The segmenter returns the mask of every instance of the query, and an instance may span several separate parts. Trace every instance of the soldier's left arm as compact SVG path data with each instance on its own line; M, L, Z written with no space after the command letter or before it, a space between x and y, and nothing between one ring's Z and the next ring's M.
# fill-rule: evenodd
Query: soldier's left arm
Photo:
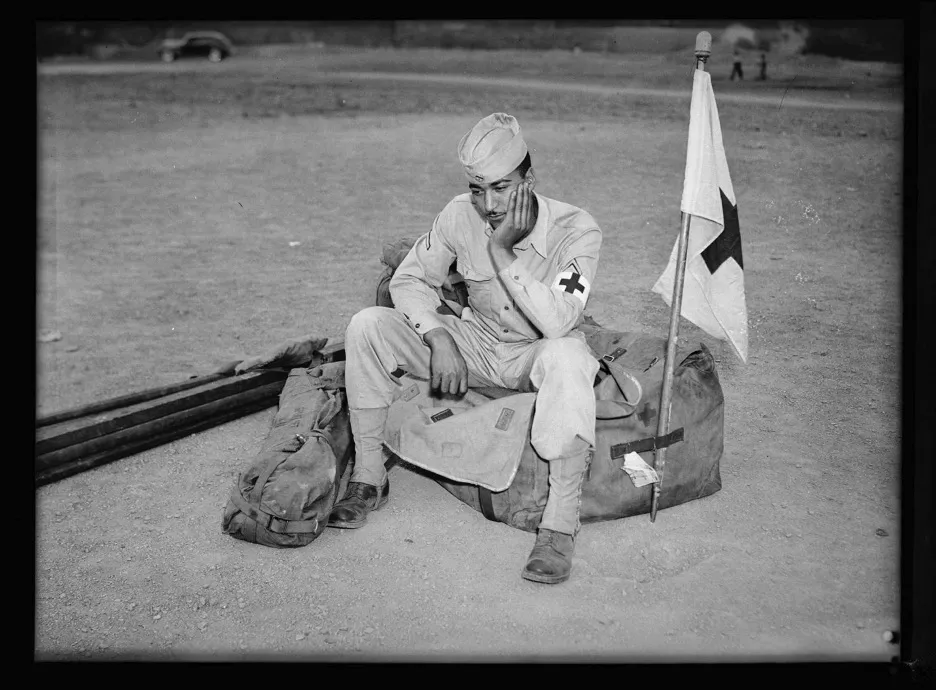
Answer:
M513 299L526 316L546 338L560 338L568 334L578 323L586 305L597 269L602 235L599 227L595 226L572 234L556 254L556 277L548 284L536 280L518 259L498 274Z

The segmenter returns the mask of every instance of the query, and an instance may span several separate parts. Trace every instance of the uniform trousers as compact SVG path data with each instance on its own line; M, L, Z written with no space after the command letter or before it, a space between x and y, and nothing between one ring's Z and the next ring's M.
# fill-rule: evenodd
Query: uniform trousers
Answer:
M578 330L565 337L502 343L482 326L469 308L460 317L440 314L438 319L452 336L467 365L469 387L495 386L537 394L531 430L531 444L541 459L549 462L549 494L540 527L574 535L580 529L579 512L582 483L595 441L595 411L594 380L600 366ZM351 481L380 486L386 481L384 435L387 411L402 383L390 374L400 368L414 375L429 378L431 350L396 309L371 306L355 314L347 328L345 342L346 359L345 376L356 455Z

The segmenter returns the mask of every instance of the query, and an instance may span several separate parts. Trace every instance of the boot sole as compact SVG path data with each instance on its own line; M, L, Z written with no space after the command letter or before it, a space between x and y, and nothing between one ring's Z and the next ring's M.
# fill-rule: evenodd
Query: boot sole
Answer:
M565 575L553 575L553 576L534 573L524 570L521 574L524 579L535 582L547 584L557 584L568 580L571 576L571 572Z
M365 517L358 521L334 521L336 522L329 521L327 526L342 529L356 529L361 527L366 524L367 518L365 514ZM389 499L389 495L381 500L379 500L376 506L368 512L372 512L378 510L388 503Z

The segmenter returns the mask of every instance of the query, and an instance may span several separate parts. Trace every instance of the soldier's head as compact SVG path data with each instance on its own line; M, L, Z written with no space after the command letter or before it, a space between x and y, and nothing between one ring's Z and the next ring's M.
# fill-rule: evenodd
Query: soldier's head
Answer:
M511 192L522 182L528 181L535 186L535 176L532 166L532 160L516 119L504 113L495 113L482 119L468 132L463 136L458 145L458 156L467 176L472 203L478 214L495 228L499 226L506 212Z

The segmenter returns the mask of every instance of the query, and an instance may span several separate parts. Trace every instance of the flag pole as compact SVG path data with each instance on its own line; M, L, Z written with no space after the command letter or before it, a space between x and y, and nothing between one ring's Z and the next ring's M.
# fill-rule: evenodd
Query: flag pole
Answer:
M676 349L687 258L689 225L690 217L687 213L681 213L681 226L677 250L678 255L676 267L665 361L658 421L657 438L667 435L670 420L673 376ZM655 522L665 466L666 447L655 449L655 459L654 468L658 475L658 481L654 483L651 504L651 522ZM705 64L711 53L711 35L704 31L697 34L695 52L695 69L705 69Z

